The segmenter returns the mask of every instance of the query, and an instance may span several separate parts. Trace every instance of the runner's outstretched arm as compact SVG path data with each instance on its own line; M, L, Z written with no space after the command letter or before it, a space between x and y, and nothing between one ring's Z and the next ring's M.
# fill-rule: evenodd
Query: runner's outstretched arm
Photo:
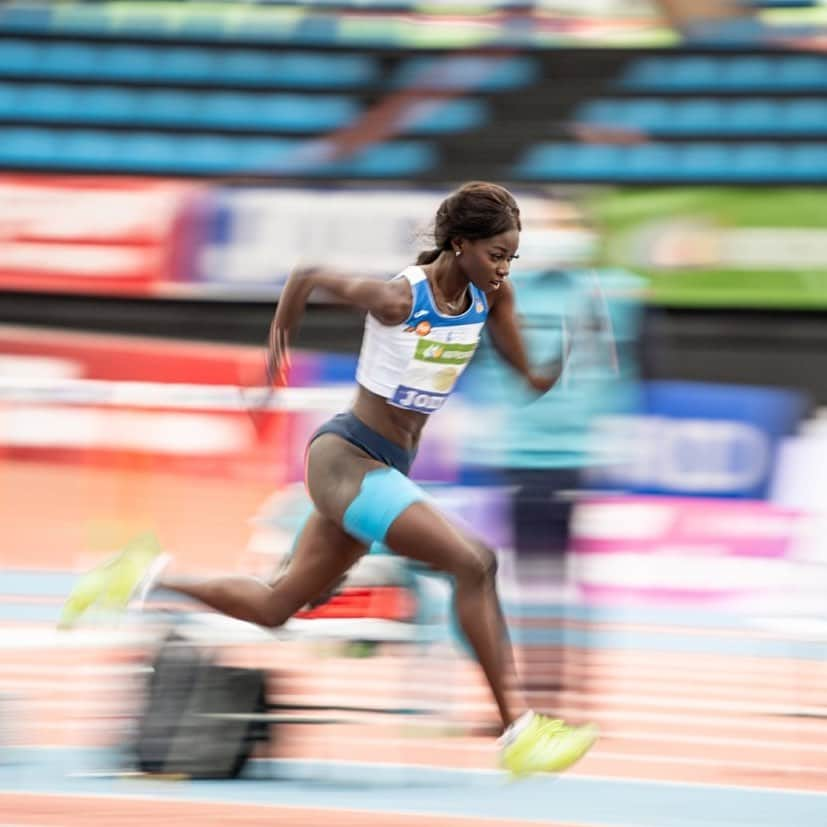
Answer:
M324 268L299 268L291 274L282 292L269 330L267 364L268 377L271 382L282 373L289 363L288 350L290 337L294 334L302 318L307 302L315 289L322 289L335 298L346 304L368 312L384 324L397 324L402 322L410 312L412 299L410 287L406 280L384 280L344 275Z

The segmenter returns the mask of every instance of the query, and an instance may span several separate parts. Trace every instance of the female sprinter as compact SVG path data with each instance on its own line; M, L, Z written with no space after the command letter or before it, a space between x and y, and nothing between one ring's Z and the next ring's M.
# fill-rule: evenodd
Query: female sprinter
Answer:
M197 581L178 577L157 577L153 585L185 594L224 614L267 627L277 627L336 583L375 541L383 543L396 553L453 576L455 613L489 684L502 720L501 763L515 774L562 771L583 756L598 736L594 725L572 727L534 712L511 693L517 684L514 662L496 589L496 553L477 538L464 535L408 476L428 416L441 407L476 348L484 324L501 356L540 394L549 390L560 375L560 362L549 375L531 369L517 323L509 267L517 252L521 227L519 208L510 192L491 183L475 182L463 186L442 202L435 217L435 248L419 255L417 263L389 281L342 277L315 269L297 271L290 277L280 297L270 331L268 369L271 378L284 370L289 336L299 322L311 293L318 288L368 313L356 376L358 387L353 407L324 424L311 438L306 455L306 485L315 508L297 540L289 567L274 583L236 576ZM97 578L108 604L133 594L152 566L154 554L127 551L108 565L106 577Z

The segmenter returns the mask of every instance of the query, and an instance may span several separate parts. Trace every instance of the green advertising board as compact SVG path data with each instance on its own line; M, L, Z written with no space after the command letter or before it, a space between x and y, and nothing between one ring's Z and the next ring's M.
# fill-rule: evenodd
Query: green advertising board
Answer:
M644 276L649 282L649 303L673 306L812 309L827 309L827 190L812 188L737 188L699 187L640 190L620 189L591 194L588 200L589 210L601 228L601 257L603 265L620 266Z

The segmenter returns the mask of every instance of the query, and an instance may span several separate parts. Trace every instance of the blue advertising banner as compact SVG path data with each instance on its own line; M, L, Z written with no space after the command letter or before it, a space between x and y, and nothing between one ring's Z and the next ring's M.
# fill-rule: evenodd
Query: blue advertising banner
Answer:
M641 415L607 418L596 424L597 445L604 447L622 442L626 447L624 461L600 473L598 482L621 487L625 490L640 493L766 499L776 463L776 455L781 437L794 433L806 410L807 400L803 394L791 390L760 387L665 381L645 384L642 389L643 409Z

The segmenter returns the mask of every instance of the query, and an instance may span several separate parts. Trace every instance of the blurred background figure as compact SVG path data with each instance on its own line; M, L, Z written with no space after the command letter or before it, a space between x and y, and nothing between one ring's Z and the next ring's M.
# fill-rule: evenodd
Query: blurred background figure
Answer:
M512 379L507 368L488 345L477 355L464 386L472 400L487 405L486 414L464 431L462 481L503 486L510 503L512 557L507 569L515 595L523 606L565 604L572 596L567 567L571 518L579 495L590 486L589 468L624 458L608 454L619 447L595 445L597 418L639 411L638 358L643 281L630 272L597 266L600 240L596 229L574 200L551 197L534 222L523 227L519 257L512 269L518 312L523 323L532 363L563 363L561 380L546 395L533 394ZM544 680L534 680L535 689L560 684L563 663L555 656L560 672L555 677L544 671Z

